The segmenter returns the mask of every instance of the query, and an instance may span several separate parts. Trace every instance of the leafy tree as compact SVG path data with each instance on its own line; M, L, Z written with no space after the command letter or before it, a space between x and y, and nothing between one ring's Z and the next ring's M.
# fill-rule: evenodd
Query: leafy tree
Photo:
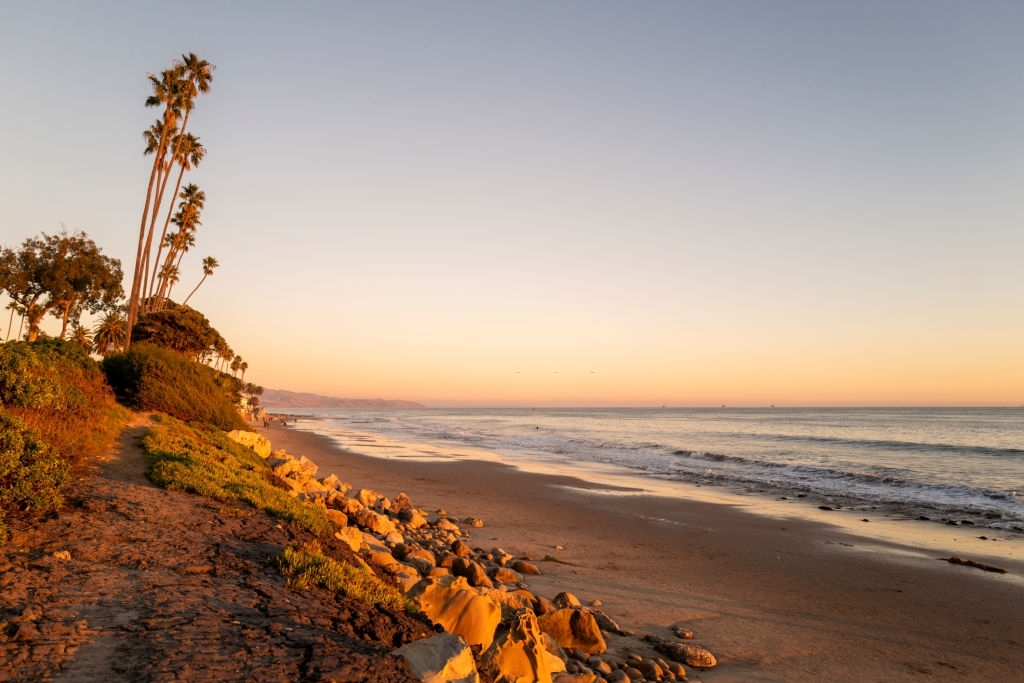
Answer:
M61 338L65 335L69 321L76 322L84 311L95 313L115 307L123 294L121 283L123 277L119 260L107 257L84 232L70 233L66 231L53 235L43 234L39 237L25 239L19 252L7 247L0 254L0 285L25 315L29 323L28 342L39 338L41 321L48 312L62 320Z
M221 334L211 326L207 318L200 312L190 307L177 305L173 302L168 302L168 307L163 310L146 313L141 317L133 332L134 339L139 342L143 341L178 352L193 360L201 360L214 355L218 346L224 343Z
M209 91L215 66L191 53L173 61L171 67L160 74L148 76L153 91L146 101L146 107L163 107L163 118L143 134L146 144L145 152L154 156L140 227L138 245L127 314L128 336L125 347L130 345L143 303L147 301L154 302L154 297L148 295L151 288L148 284L150 258L157 219L174 165L194 164L195 156L183 149L189 144L186 129L198 95ZM154 260L154 268L164 267Z

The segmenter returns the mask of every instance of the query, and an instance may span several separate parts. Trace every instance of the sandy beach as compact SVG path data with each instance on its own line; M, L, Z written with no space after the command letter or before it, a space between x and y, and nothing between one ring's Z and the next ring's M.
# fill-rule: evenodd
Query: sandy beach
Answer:
M901 522L911 533L894 533L891 540L872 541L826 521L754 514L729 504L661 497L625 489L611 492L575 478L530 473L497 463L477 461L436 462L377 458L344 451L327 437L274 425L262 431L276 448L307 457L320 466L320 477L332 472L354 486L375 489L391 497L402 491L425 510L445 509L452 517L480 517L486 526L472 530L471 546L486 548L499 547L513 554L559 560L539 562L545 575L529 580L530 590L549 597L568 589L585 601L595 600L626 629L664 635L673 624L687 627L718 657L719 668L691 674L691 679L713 681L928 680L1016 680L1024 668L1024 572L1020 538L978 540L970 529L947 530L935 523ZM1002 575L940 561L955 554L1009 570ZM1000 553L982 554L997 546Z

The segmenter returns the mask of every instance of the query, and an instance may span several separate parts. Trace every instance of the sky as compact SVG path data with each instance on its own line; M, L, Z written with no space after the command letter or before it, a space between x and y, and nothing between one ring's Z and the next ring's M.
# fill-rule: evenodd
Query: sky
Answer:
M143 157L142 133L159 114L144 106L151 74L191 51L216 65L212 87L197 103L188 127L207 148L206 160L187 177L207 192L201 227L174 297L180 301L202 276L201 258L214 255L221 265L191 299L250 366L245 378L266 387L344 397L416 400L431 406L1024 405L1024 293L1020 264L1024 249L1024 5L1018 2L567 1L430 2L76 2L3 0L0 17L0 245L15 246L38 233L80 228L131 272L152 157Z

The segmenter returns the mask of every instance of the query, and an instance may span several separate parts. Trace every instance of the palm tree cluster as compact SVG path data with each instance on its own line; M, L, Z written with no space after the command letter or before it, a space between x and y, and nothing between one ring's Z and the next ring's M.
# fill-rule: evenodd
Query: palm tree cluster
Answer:
M201 164L206 152L198 137L186 131L197 97L209 91L215 66L190 52L173 61L171 67L158 75L149 74L152 93L146 100L146 107L163 107L162 117L143 133L146 154L154 156L140 228L136 260L128 306L126 349L130 345L132 328L143 313L162 309L173 285L179 280L182 256L195 244L195 233L201 224L199 217L205 203L205 193L194 184L182 185L185 173ZM164 202L172 175L176 179L172 197L180 200L176 208L173 199L164 208ZM210 257L203 261L203 282L217 265L216 259ZM154 239L159 228L160 234L154 254Z

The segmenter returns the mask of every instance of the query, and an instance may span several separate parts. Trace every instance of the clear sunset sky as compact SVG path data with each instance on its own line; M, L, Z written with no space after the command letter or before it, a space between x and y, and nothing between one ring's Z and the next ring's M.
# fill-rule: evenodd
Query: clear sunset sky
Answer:
M401 398L437 405L1022 405L1024 400L1024 6L1019 2L684 2L102 2L3 1L0 12L0 243L10 247L45 230L83 229L131 272L151 159L142 157L142 132L159 114L144 107L148 72L158 73L185 51L217 65L211 92L199 99L189 127L207 147L207 159L190 177L207 193L207 209L175 298L182 299L201 276L200 259L212 254L222 265L191 300L250 364L246 378L268 387L356 398Z

